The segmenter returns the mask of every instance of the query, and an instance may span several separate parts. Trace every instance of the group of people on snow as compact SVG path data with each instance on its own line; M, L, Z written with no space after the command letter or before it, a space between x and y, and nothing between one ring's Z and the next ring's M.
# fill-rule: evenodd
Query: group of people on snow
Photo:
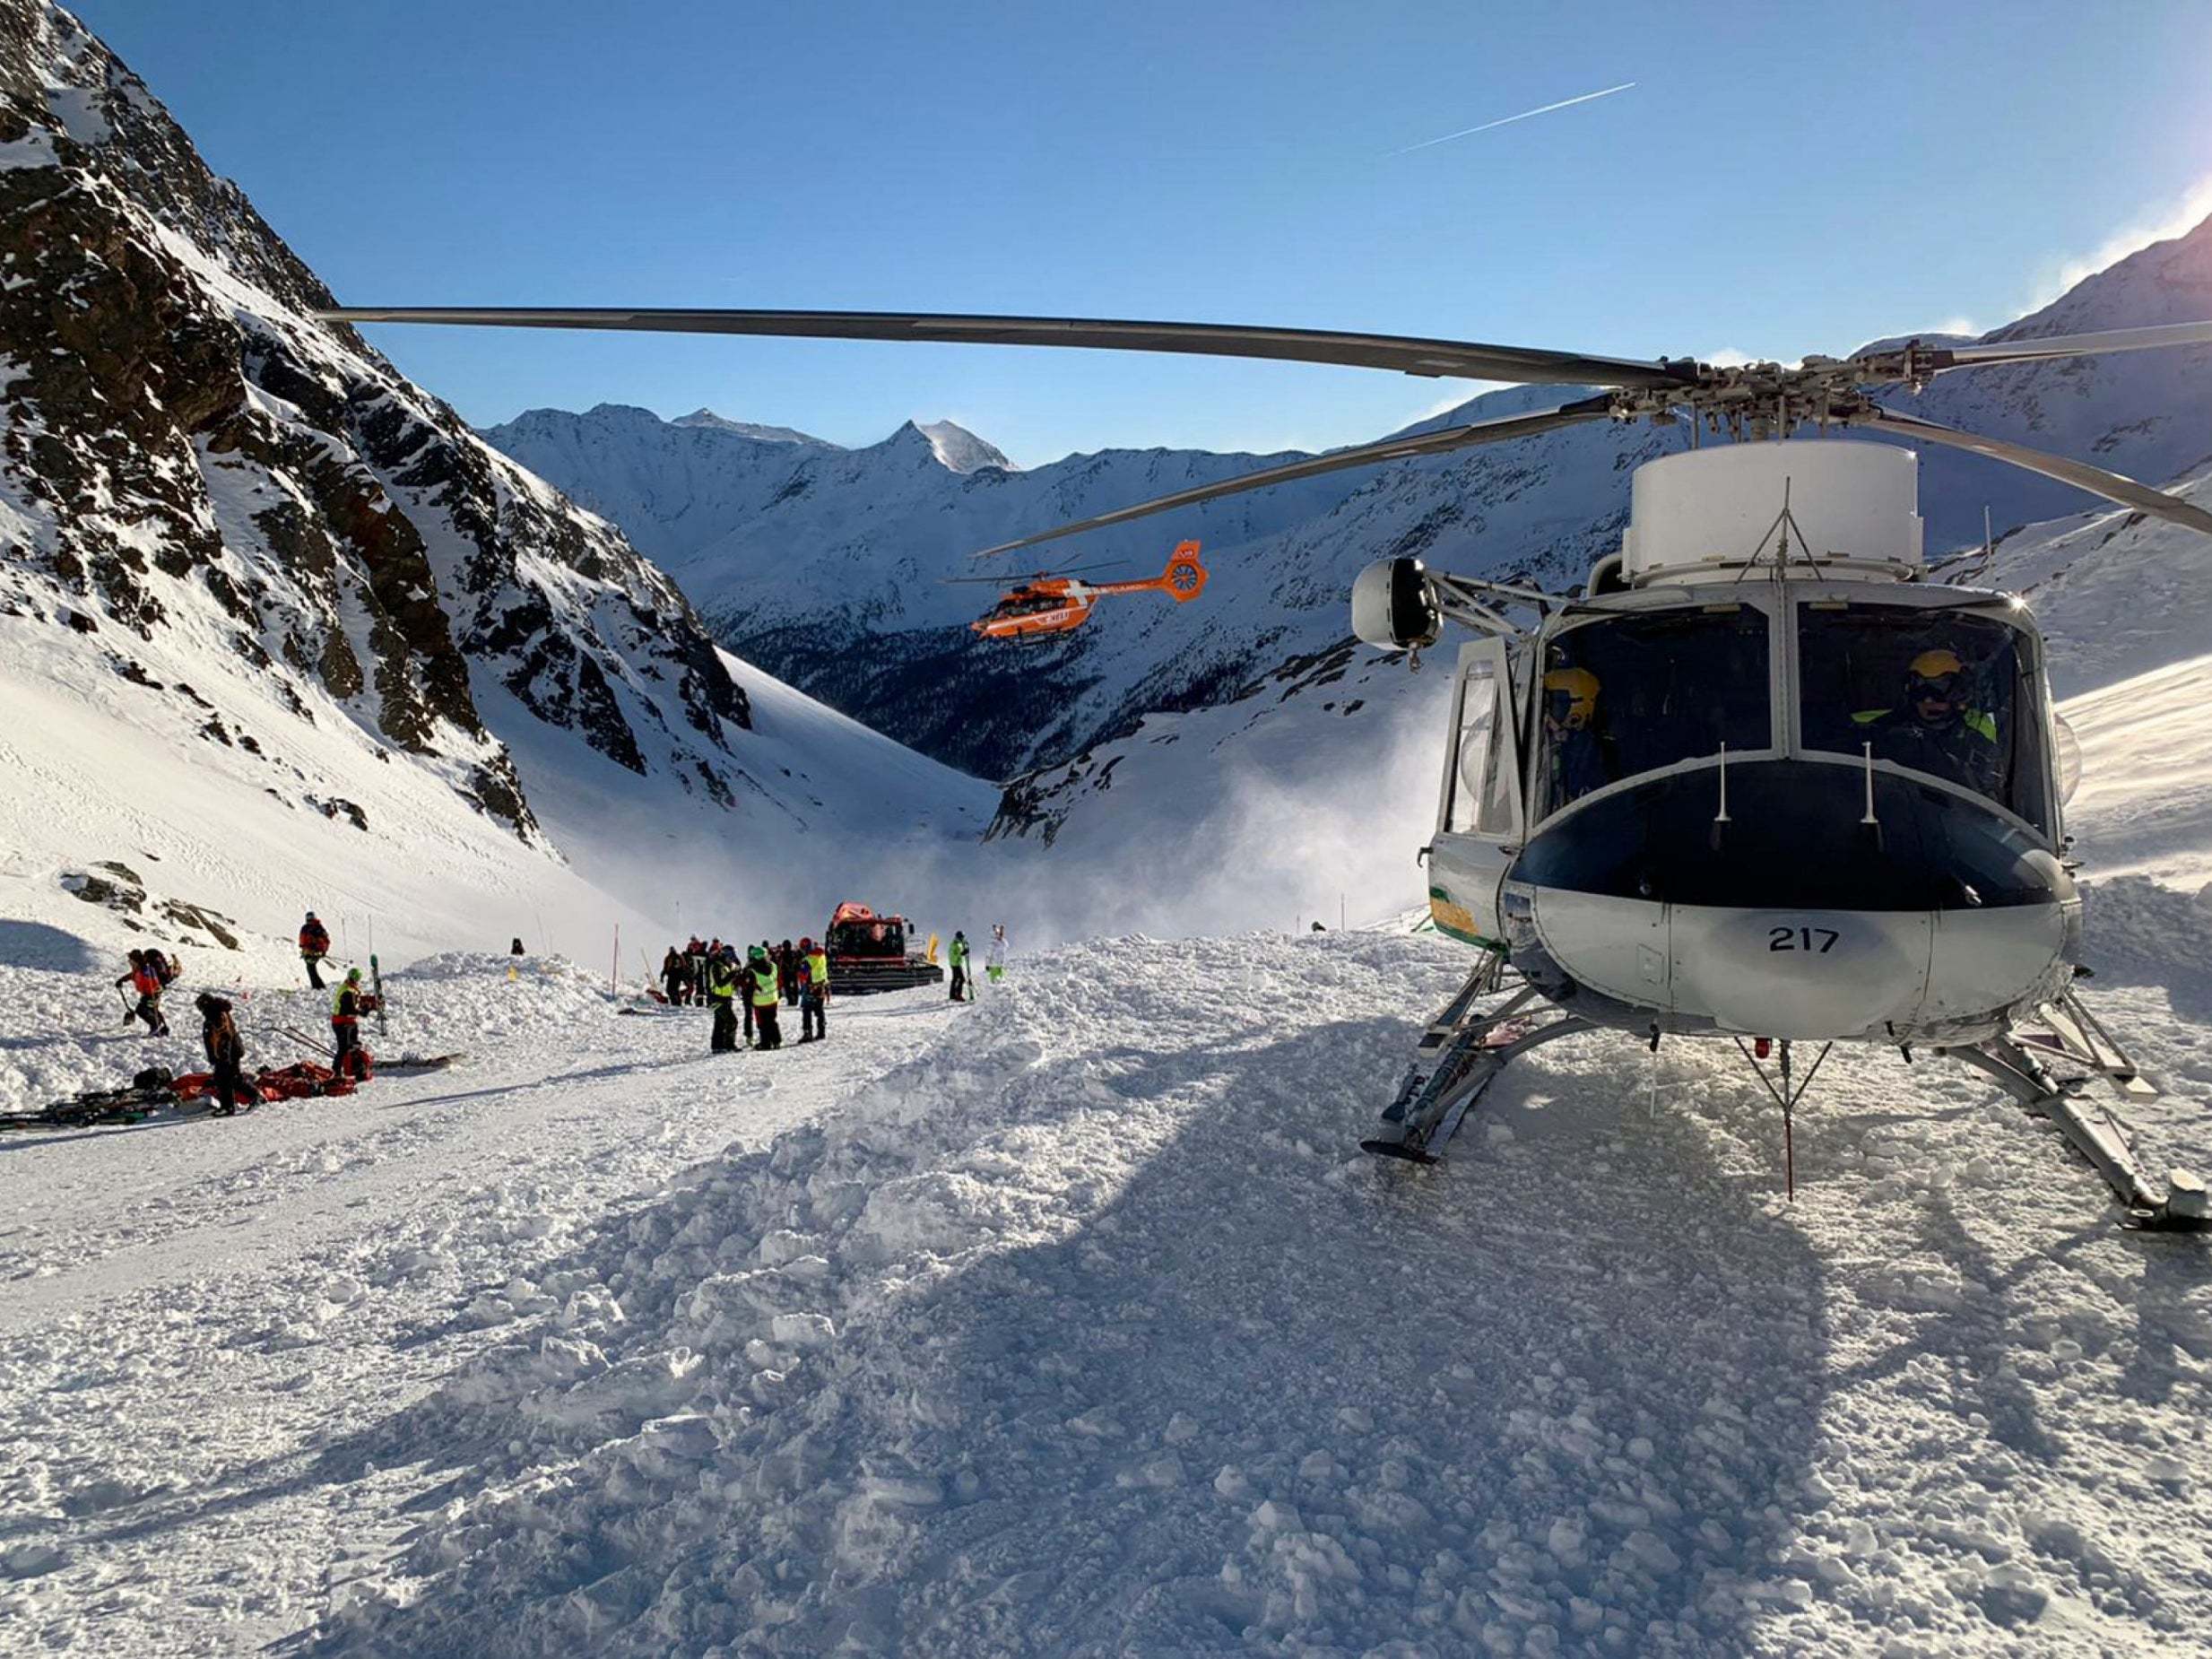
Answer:
M745 1046L768 1050L783 1047L779 1008L797 1006L802 1015L801 1044L826 1039L831 975L827 952L810 937L775 945L767 941L746 947L741 959L738 946L715 939L703 942L694 936L681 950L670 946L659 970L665 1001L675 1006L705 1005L713 1012L712 1051L734 1052L738 1047L741 1009Z
M246 1076L246 1047L230 1000L211 990L199 992L193 1003L202 1017L201 1042L210 1071L208 1091L214 1097L216 1115L230 1116L260 1099L255 1086ZM355 1082L371 1076L371 1058L360 1040L360 1019L378 1010L378 997L365 985L360 968L350 968L334 989L330 1016L334 1047L330 1074ZM150 948L129 951L127 969L115 983L135 998L133 1003L126 995L126 1025L143 1021L149 1038L171 1035L161 1004L164 993L181 977L182 964L175 955ZM310 910L299 934L299 948L311 989L328 989L318 972L330 951L330 934Z
M660 999L672 1007L706 1006L713 1016L711 1051L735 1052L741 1030L745 1047L766 1050L783 1047L779 1009L797 1007L802 1016L801 1044L825 1040L832 975L826 946L808 937L777 945L767 941L742 948L715 937L703 941L694 934L683 946L669 945L657 973ZM956 931L949 951L951 1001L972 1001L976 991L968 944L964 933ZM1004 925L994 925L985 970L993 984L1003 978L1007 944Z

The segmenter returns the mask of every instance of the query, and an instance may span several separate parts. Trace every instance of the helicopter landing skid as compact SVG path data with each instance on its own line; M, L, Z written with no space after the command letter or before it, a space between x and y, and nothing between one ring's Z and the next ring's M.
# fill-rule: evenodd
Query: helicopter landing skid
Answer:
M2212 1231L2212 1199L2202 1178L2182 1169L2169 1170L2164 1193L2156 1191L2136 1160L2132 1137L2115 1112L2087 1099L2088 1078L2058 1079L2044 1066L2040 1055L2055 1054L2094 1069L2128 1099L2155 1098L2156 1091L2136 1071L2088 1014L2070 996L2051 1010L2051 1033L2010 1031L1974 1046L1943 1051L1992 1077L2026 1109L2050 1121L2103 1177L2126 1210L2125 1226L2141 1230Z
M1479 968L1425 1032L1417 1048L1417 1059L1383 1118L1390 1129L1360 1142L1361 1150L1374 1155L1422 1165L1436 1164L1465 1116L1489 1085L1514 1057L1553 1038L1592 1028L1592 1022L1576 1016L1545 1017L1523 1012L1539 996L1526 986L1487 1014L1474 1014L1474 1003L1502 987L1501 965L1494 959Z

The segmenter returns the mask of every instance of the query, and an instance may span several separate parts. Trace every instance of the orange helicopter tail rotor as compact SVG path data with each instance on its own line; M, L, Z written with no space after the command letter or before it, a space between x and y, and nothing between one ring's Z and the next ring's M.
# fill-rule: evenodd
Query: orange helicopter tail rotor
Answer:
M1178 543L1162 575L1161 584L1179 604L1199 596L1207 584L1209 574L1199 559L1201 543L1192 540Z
M1124 594L1154 591L1167 592L1179 604L1196 598L1203 591L1210 575L1199 559L1201 543L1192 540L1178 543L1160 576L1124 582L1094 585L1094 591L1102 594Z

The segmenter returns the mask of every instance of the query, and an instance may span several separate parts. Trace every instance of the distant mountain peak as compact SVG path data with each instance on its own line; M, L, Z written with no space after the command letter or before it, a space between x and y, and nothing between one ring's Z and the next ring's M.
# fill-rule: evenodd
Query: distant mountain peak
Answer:
M711 430L730 432L761 441L830 447L838 447L826 440L788 427L733 421L703 406L687 414L674 419L667 423L677 427Z
M922 424L909 421L900 431L914 431L927 441L939 462L952 472L967 473L990 467L1010 472L1019 470L994 446L949 420Z

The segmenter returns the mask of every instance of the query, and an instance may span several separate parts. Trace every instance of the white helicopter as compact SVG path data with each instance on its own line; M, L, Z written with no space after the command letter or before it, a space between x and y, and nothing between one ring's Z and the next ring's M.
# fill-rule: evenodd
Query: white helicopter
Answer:
M1778 441L1803 430L1858 429L1981 453L2211 534L2212 514L2115 473L1904 414L1869 395L1973 367L2212 343L2212 322L1936 348L1913 342L1847 358L1723 367L1413 338L1228 326L978 316L795 311L345 308L318 313L331 322L516 326L1121 349L1368 366L1422 376L1602 388L1548 409L1359 446L1150 500L983 551L985 556L1322 473L1511 439L1591 421L1687 422L1690 447L1635 469L1624 543L1571 595L1436 572L1406 557L1373 564L1353 584L1353 632L1368 644L1417 655L1454 621L1478 636L1460 652L1427 890L1437 927L1482 952L1466 984L1431 1025L1370 1152L1431 1163L1506 1064L1549 1040L1592 1029L1732 1040L1781 1107L1791 1189L1791 1114L1837 1040L1924 1048L1973 1064L2060 1129L2112 1186L2130 1226L2184 1230L2212 1227L2205 1183L2180 1170L2155 1188L2119 1119L2084 1093L2097 1076L2130 1099L2157 1093L2076 996L2082 912L2062 818L2078 754L2051 704L2041 634L2019 598L1934 579L1923 562L1914 454L1870 443ZM1792 1049L1800 1042L1820 1046L1800 1075Z

